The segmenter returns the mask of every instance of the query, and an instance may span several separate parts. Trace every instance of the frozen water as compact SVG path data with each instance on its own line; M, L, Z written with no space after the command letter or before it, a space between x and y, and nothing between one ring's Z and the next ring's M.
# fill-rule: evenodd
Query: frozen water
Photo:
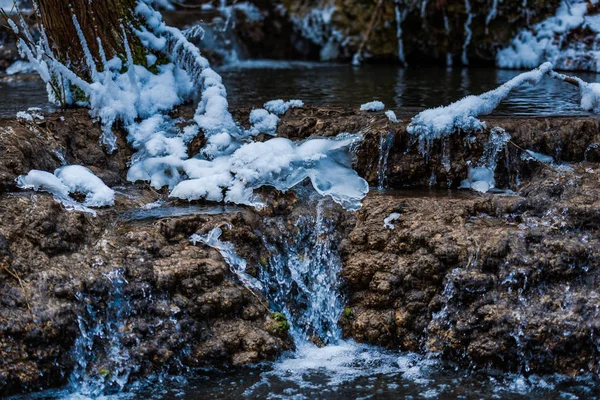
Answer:
M372 101L361 105L360 110L363 111L383 111L385 107L384 103L380 101Z
M471 95L447 106L425 110L413 118L407 129L410 134L414 135L421 141L429 141L447 136L459 130L466 132L482 130L486 127L485 123L479 120L477 116L489 114L498 106L501 101L507 97L512 90L527 83L535 86L552 67L552 63L545 63L538 68L521 74L495 89L477 96Z

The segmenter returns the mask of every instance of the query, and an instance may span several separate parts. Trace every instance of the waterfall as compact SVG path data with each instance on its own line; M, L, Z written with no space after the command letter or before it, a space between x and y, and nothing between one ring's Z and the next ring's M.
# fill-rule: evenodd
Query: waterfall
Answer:
M447 36L450 37L450 28L448 16L444 13L444 25ZM452 53L449 51L447 51L446 56L446 66L448 67L452 67L453 62L452 57Z
M377 174L378 180L377 190L381 190L385 189L385 181L387 177L387 169L388 163L389 153L394 142L395 132L380 135L379 151L378 170Z
M279 238L270 238L263 235L263 239L270 255L267 265L261 272L260 279L267 289L265 294L273 310L281 312L287 317L291 325L291 333L297 345L308 340L320 345L337 343L341 338L341 332L337 322L343 311L342 299L339 290L340 279L338 275L342 266L337 250L337 244L340 238L335 229L334 221L324 215L326 200L322 199L317 202L316 216L301 216L296 222L292 230L286 229L282 220L271 221L279 226L284 236Z
M408 10L400 11L400 0L395 0L395 12L397 28L398 52L398 59L403 66L407 66L406 62L402 34L403 36L402 26L401 26L408 13Z
M472 31L470 27L473 17L473 15L471 7L470 0L465 0L465 9L467 14L467 18L464 25L465 33L465 39L463 45L463 50L461 60L464 65L468 65L467 49L470 42L472 38Z
M124 321L129 315L129 302L124 293L124 288L127 282L123 276L123 270L117 268L106 275L112 286L109 298L103 306L101 301L84 294L78 294L78 299L84 303L85 315L78 315L78 323L80 334L75 343L73 354L76 364L69 380L72 393L94 398L110 392L120 392L128 382L130 374L137 368L131 362L129 351L123 344Z

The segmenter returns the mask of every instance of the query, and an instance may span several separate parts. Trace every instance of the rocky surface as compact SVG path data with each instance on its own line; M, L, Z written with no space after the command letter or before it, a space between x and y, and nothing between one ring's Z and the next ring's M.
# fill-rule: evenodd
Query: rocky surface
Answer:
M403 122L393 124L382 114L343 109L307 107L286 112L277 134L294 139L358 131L366 136L357 151L357 171L376 185L381 135L396 134L389 156L388 184L399 191L370 193L359 213L329 212L343 238L339 248L344 264L342 275L348 307L339 321L346 337L390 348L441 353L448 360L479 366L492 366L504 369L578 374L598 368L598 292L600 184L598 172L600 133L597 120L590 118L488 118L488 126L503 126L513 139L500 155L496 176L499 187L514 190L519 195L505 196L454 190L467 173L466 162L480 160L489 132L477 132L475 142L460 134L430 148L428 162L404 130L415 110L397 113ZM216 215L203 204L163 203L179 211L153 216L140 207L166 197L164 193L125 183L124 172L131 153L121 140L119 151L108 157L97 145L102 130L90 120L86 110L70 110L35 121L0 120L0 240L0 395L62 385L74 369L81 332L99 326L111 335L95 338L93 350L102 355L115 346L128 357L127 370L103 357L87 362L87 375L104 379L128 373L133 377L154 372L177 372L186 367L239 365L273 358L293 345L279 321L272 320L262 295L241 286L217 250L188 241L192 233L204 234L218 225L224 229L223 240L233 242L239 254L248 261L248 272L257 276L268 257L260 235L282 238L300 216L314 212L294 194L262 190L270 205L260 212L237 207ZM62 162L86 165L117 191L117 206L98 210L98 217L66 210L48 194L17 190L13 178L34 168L51 171ZM523 147L552 155L557 162L547 165L523 156ZM383 220L393 211L401 214L393 230L384 228ZM235 110L235 117L247 125L248 110Z
M188 238L194 233L205 234L215 226L231 224L232 231L225 229L224 239L240 242L240 249L255 245L258 239L251 228L259 221L252 211L239 209L223 215L195 215L156 219L133 219L126 212L157 200L161 195L145 187L117 186L117 204L114 208L99 210L97 218L85 213L67 211L47 193L14 192L14 176L30 168L52 170L60 165L61 153L68 162L86 165L113 187L120 184L125 161L129 154L125 146L109 158L98 147L100 128L91 123L86 111L78 110L48 117L42 122L2 121L0 145L4 150L1 165L0 226L0 395L63 385L75 367L76 341L84 329L92 329L98 324L107 335L115 335L118 346L127 356L126 365L114 365L103 355L115 346L110 337L95 337L93 345L99 357L87 365L87 375L100 377L128 373L133 377L158 372L174 372L183 367L240 365L273 358L292 345L280 323L272 320L263 300L237 282L223 258L217 251L200 244L194 246ZM118 277L127 283L118 290Z

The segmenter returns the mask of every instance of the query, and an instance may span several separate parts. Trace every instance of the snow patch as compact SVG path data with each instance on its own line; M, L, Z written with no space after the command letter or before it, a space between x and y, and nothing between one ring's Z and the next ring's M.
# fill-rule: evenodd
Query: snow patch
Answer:
M26 74L35 72L35 68L33 64L30 63L25 61L19 60L10 65L6 70L7 75Z
M379 111L383 111L385 107L384 103L380 101L372 101L361 105L360 108L361 111L372 111L374 112Z
M16 180L18 187L25 189L33 189L37 191L45 191L53 194L55 199L64 204L67 209L74 209L89 212L95 215L95 212L86 207L102 207L114 205L114 191L108 187L88 169L82 166L76 165L70 165L58 169L52 174L44 171L34 170L30 171L27 175L21 175ZM69 194L81 193L85 195L85 201L81 204L72 199Z
M394 230L395 228L394 222L398 220L401 216L401 214L397 213L391 213L389 216L384 219L384 227L391 230Z
M268 111L277 115L281 115L286 113L290 108L302 108L304 105L303 101L299 100L291 100L286 102L280 99L278 100L273 100L268 102L264 104L264 108Z
M508 96L512 90L526 83L536 85L552 67L552 63L545 63L537 69L521 74L495 89L477 96L471 95L449 105L423 111L413 118L407 129L408 133L416 136L422 142L427 142L447 136L459 130L466 132L482 130L486 127L485 123L479 120L477 116L491 114L500 102Z
M389 110L385 112L385 114L390 121L394 123L398 123L399 121L394 111L393 110Z

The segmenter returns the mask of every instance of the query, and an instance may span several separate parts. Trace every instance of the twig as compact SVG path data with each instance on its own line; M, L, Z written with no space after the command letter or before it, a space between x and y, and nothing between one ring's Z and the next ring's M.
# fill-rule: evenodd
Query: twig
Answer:
M363 50L371 34L373 28L375 24L376 18L381 7L383 3L383 0L379 0L374 10L373 11L369 25L365 35L364 34L363 39L357 51L357 57L359 60L362 56Z
M4 271L16 280L24 293L25 301L28 310L33 316L33 314L28 298L29 296L27 291L20 276L15 271L11 271L7 263L3 260L3 261L0 265L3 271Z
M544 162L534 157L532 157L534 160L538 162L545 167L555 172L556 172L556 169ZM518 145L512 141L508 140L510 141L507 142L519 150L525 153L527 153L527 150Z
M256 294L253 290L246 286L242 286L246 289L252 294L254 295L259 302L267 311L267 312L271 313L271 311L269 307L268 307L266 303L264 303L258 294Z

